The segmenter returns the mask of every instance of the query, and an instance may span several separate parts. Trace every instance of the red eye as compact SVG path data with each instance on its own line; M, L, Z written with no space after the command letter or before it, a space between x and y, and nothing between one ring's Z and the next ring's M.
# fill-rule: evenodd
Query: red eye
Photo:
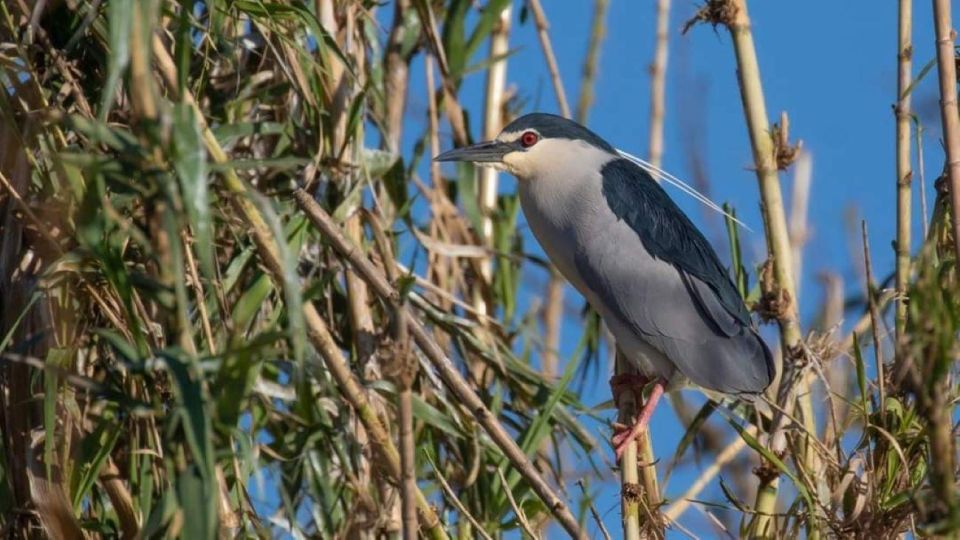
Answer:
M530 147L537 143L539 139L538 135L531 131L529 131L522 134L520 141L522 146L526 148Z

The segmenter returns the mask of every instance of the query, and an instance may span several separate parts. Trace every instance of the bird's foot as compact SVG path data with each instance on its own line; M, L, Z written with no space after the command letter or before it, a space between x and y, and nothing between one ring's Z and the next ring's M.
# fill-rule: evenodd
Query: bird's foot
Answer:
M614 432L612 440L615 450L616 458L619 461L630 442L634 441L640 434L647 430L648 425L657 404L659 400L662 396L665 388L662 380L657 380L654 384L647 399L644 403L633 425L629 426L617 423L613 424ZM642 392L642 385L638 390ZM611 387L614 383L611 379Z

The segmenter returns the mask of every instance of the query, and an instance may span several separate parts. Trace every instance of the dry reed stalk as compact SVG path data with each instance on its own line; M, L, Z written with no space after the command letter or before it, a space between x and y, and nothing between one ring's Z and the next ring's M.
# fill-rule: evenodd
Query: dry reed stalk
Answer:
M906 293L908 288L911 244L912 171L911 164L911 96L907 91L912 81L912 0L899 0L898 19L898 47L897 60L898 68L897 91L897 102L895 107L896 129L896 182L897 204L897 229L895 246L896 256L896 288L897 294L895 323L897 344L904 338L907 313Z
M944 143L947 157L946 170L950 185L952 220L956 258L956 264L960 270L960 113L957 102L957 80L955 47L956 33L952 28L950 0L933 0L938 68L940 88L940 108Z
M582 70L581 85L575 116L576 121L582 124L586 124L589 112L594 100L594 89L599 61L601 45L606 33L606 15L610 0L595 0L587 51Z
M801 151L797 160L793 178L793 189L791 199L791 209L789 217L789 231L792 255L793 271L793 276L802 276L802 269L803 249L807 242L809 233L807 223L808 215L808 206L812 175L812 158L809 152ZM796 284L798 296L800 293L800 284Z
M924 129L918 122L917 126L915 139L917 159L917 169L919 176L918 181L919 187L922 233L922 238L926 240L929 232L928 213L928 207L925 182L925 173L923 149L923 139Z
M384 54L383 67L384 71L385 125L385 146L388 151L394 154L399 154L403 127L403 117L407 99L409 76L409 70L411 57L403 54L404 24L404 15L410 8L410 0L395 0L393 21Z
M651 91L650 120L648 138L649 147L648 152L648 160L656 167L660 167L662 160L664 141L665 97L666 74L669 40L668 35L670 0L657 0L656 13L656 38L654 59L649 68L651 79Z
M570 535L577 538L586 538L566 503L556 494L515 441L514 436L506 431L494 415L461 375L459 370L438 346L421 323L406 310L402 309L410 334L418 347L435 368L439 377L460 403L469 410L497 446ZM299 188L294 194L298 204L311 222L324 236L338 253L352 265L378 295L390 302L400 302L399 294L385 278L341 232L327 212L315 202L311 196Z
M640 522L642 491L639 475L638 442L635 438L628 443L621 457L620 466L620 497L623 538L627 540L639 540L641 536ZM636 402L636 398L633 392L622 392L616 404L618 411L618 422L625 425L630 426L635 420L640 408L640 404ZM618 352L615 361L615 370L616 374L636 373L635 367Z
M381 464L394 483L400 483L402 479L400 455L375 408L369 400L364 389L352 372L338 345L333 338L325 322L312 303L306 302L302 307L308 337L320 355L336 384L337 388L354 410L373 444L374 449L382 460ZM277 288L283 290L284 272L274 239L268 225L252 200L250 191L231 167L224 167L222 174L226 190L232 194L230 202L249 229L250 234L256 245L259 258L267 269ZM421 491L416 489L416 503L420 518L430 538L437 540L447 539L448 535L434 509ZM197 117L200 121L203 140L212 161L219 164L227 164L229 159L212 132L206 124L194 98L187 90L180 98L195 109ZM159 37L155 35L153 39L153 51L157 65L170 93L177 95L177 72L173 60Z
M417 378L419 364L412 351L405 319L399 311L401 306L396 304L391 306L392 326L392 346L387 354L390 363L386 367L397 388L397 405L399 445L402 473L401 494L401 514L402 532L404 540L416 540L419 531L416 503L417 482L416 473L416 451L413 403L413 386ZM387 277L393 284L400 276L391 246L383 229L379 216L365 209L361 211L371 229Z
M882 321L877 303L873 274L872 263L868 237L868 231L866 221L862 221L861 226L864 264L866 284L865 289L868 305L868 309L871 321L871 330L874 347L876 376L879 393L880 428L885 426L884 418L886 406L885 373L881 339L880 334Z
M507 61L504 55L509 51L509 37L512 6L508 3L498 16L498 20L490 34L490 44L488 57L491 61L487 74L484 105L483 140L492 140L503 127L503 116L507 68ZM493 229L492 215L496 208L499 182L499 172L491 167L483 167L478 170L479 175L477 201L482 217L482 228L479 232L482 245L490 247L492 243ZM473 305L478 312L486 315L490 312L484 293L486 286L492 281L493 261L489 256L480 260L480 276L482 285L473 287Z
M781 409L789 412L795 400L799 402L807 438L799 460L809 472L816 468L815 457L809 447L809 439L814 433L812 406L809 395L802 383L805 379L797 374L803 363L796 291L793 273L792 254L778 172L778 158L766 109L756 52L746 0L710 0L691 23L700 20L723 24L728 28L733 41L739 84L761 196L761 206L773 279L765 280L763 294L768 310L778 321L784 360L777 400ZM764 468L757 491L754 518L750 526L751 535L768 535L772 532L771 517L775 510L779 480L778 472L770 466ZM778 412L771 431L773 451L781 452L787 444L782 430L788 416ZM814 534L816 525L811 521L808 533ZM799 381L795 386L787 381Z
M571 113L564 89L556 59L549 36L549 24L541 4L539 0L527 0L528 5L533 15L538 34L538 38L540 42L556 96L561 115L567 118L571 118Z

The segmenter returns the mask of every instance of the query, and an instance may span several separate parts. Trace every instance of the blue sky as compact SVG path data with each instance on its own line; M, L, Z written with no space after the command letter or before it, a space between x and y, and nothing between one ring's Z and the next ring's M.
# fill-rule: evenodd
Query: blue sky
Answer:
M768 111L774 121L784 109L790 114L792 138L801 139L814 160L808 220L813 224L804 258L802 316L809 322L821 296L816 274L825 270L839 273L846 282L848 296L863 289L863 281L850 254L860 253L859 218L868 220L875 273L880 278L892 272L895 223L894 120L892 109L896 93L896 2L811 0L804 2L753 1L750 7ZM751 267L765 256L756 179L750 168L752 160L737 84L732 45L726 30L700 26L681 36L680 29L698 6L688 0L674 0L670 28L664 169L692 181L691 154L700 154L709 178L709 194L716 202L730 202L753 231L742 236L746 258ZM654 1L611 0L589 127L616 146L640 156L646 156L649 109L649 64L654 51ZM543 2L552 27L550 33L571 108L576 103L593 6L589 1ZM532 20L520 24L515 10L511 46L517 52L508 59L508 81L526 102L526 111L559 112ZM942 167L936 81L932 73L914 92L914 106L924 127L929 202L933 201L932 181ZM410 69L413 78L407 112L405 156L425 127L426 107L421 56ZM684 430L670 407L661 406L652 422L656 455L665 460L671 456ZM930 4L918 1L915 5L914 72L934 57ZM620 537L617 484L609 482L593 485L599 496L597 507L615 538ZM725 259L725 236L694 202L671 189L670 193L704 230ZM473 115L474 128L479 131L485 73L480 71L466 78L460 100ZM715 533L701 513L689 509L681 523L699 536L711 537ZM563 357L570 357L581 333L578 319L569 319L564 324ZM697 474L696 465L675 473L666 496L677 496ZM586 403L593 406L610 398L604 375L583 396ZM914 190L914 247L920 242L919 191ZM518 230L533 253L543 255L521 218ZM700 498L723 503L724 499L715 482ZM525 307L541 293L539 287L528 286L524 293ZM566 301L578 308L583 300L569 287ZM512 178L502 175L502 191L509 192L516 187ZM378 17L388 29L392 9L382 9ZM790 194L792 175L782 174L784 193ZM609 435L603 425L591 425L599 439ZM443 148L450 148L449 128L443 123ZM695 392L687 392L689 400L702 402ZM541 283L544 277L534 275L527 283ZM850 234L851 215L856 216L854 234ZM487 53L485 45L474 62Z
M893 269L892 240L895 234L894 103L896 95L896 2L858 2L815 0L804 2L751 2L750 9L768 110L773 122L784 109L790 114L792 138L801 139L814 160L809 209L810 235L804 258L802 315L809 322L823 294L815 276L826 269L840 274L846 282L848 295L862 290L864 280L850 254L860 252L859 218L868 221L875 274L883 278ZM678 176L692 181L691 152L700 153L709 176L709 195L717 202L731 202L755 233L744 233L745 257L754 265L765 256L756 179L750 168L752 159L737 83L732 44L726 30L700 26L681 36L680 29L698 6L687 0L674 0L671 14L664 167ZM649 64L654 51L654 1L611 0L589 127L618 147L645 157L649 108ZM552 40L571 108L576 103L592 11L592 2L545 2ZM532 20L521 25L515 13L510 45L518 51L508 61L508 81L527 103L526 111L559 112ZM942 167L936 79L931 75L914 90L914 108L923 124L929 202L933 200L932 181ZM935 56L929 3L915 3L914 72ZM683 431L670 407L661 407L652 422L656 455L670 457ZM479 129L485 73L479 72L467 78L461 96L464 106L474 112L474 128ZM706 232L721 253L725 253L724 238L715 221L706 221L701 208L675 191L670 193ZM616 484L602 484L597 506L615 537L619 537ZM423 94L415 81L408 109L410 130L422 129ZM700 513L690 509L681 523L697 534L711 536L714 532ZM581 333L577 319L565 322L563 348L569 357ZM666 495L677 495L697 474L693 466L673 477ZM610 398L603 376L584 398L590 405ZM914 245L919 244L921 221L918 188L914 198ZM521 220L520 232L533 253L542 254ZM716 485L700 497L724 502ZM784 192L789 197L793 171L782 175ZM567 300L578 306L582 300L568 287ZM513 179L503 176L503 191L514 190ZM528 301L541 291L528 289ZM421 74L422 66L416 65L411 72Z

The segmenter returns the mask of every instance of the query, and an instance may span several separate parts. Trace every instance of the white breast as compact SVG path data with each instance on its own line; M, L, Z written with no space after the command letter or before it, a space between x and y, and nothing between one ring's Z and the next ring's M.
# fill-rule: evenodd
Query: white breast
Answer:
M618 345L644 374L662 376L668 381L674 378L674 367L660 352L650 346L624 321L619 320L603 304L580 275L575 262L578 253L583 253L592 243L611 242L611 212L603 196L601 171L604 164L616 157L584 143L571 141L545 140L536 145L550 144L549 159L537 159L538 166L532 176L520 179L519 191L522 208L532 232L552 262L570 283L584 296L603 318L615 337ZM647 254L640 245L621 246L639 255Z
M585 235L593 216L603 202L601 169L605 163L615 158L610 154L580 141L544 139L528 152L530 159L538 165L530 168L531 176L519 179L519 192L521 205L532 232L548 256L566 278L589 300L591 295L576 269L574 259L578 243L586 240Z

